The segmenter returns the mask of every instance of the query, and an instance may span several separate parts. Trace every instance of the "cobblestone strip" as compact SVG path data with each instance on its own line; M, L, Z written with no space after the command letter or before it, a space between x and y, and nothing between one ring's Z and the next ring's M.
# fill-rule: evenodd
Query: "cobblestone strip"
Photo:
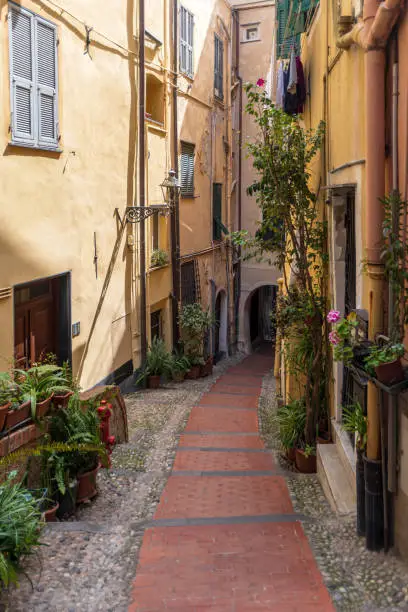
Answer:
M408 567L392 554L374 553L365 550L364 538L359 538L356 533L354 516L341 516L334 513L329 505L316 475L307 476L296 473L279 452L279 444L273 418L276 411L275 380L271 372L264 378L260 402L260 421L263 438L267 447L275 452L276 461L286 472L286 479L295 511L310 519L302 523L327 587L338 612L396 612L400 610L408 611Z

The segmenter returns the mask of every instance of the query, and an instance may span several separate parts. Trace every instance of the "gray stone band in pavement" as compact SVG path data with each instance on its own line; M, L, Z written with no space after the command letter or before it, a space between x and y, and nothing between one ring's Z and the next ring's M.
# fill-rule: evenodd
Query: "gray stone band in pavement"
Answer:
M185 476L202 477L200 476L216 477L223 476L221 477L240 476L247 476L251 477L258 476L283 476L283 471L279 469L277 470L241 470L221 471L181 470L173 471L171 476Z
M194 526L217 525L228 525L262 523L289 523L307 520L307 517L301 514L294 513L290 514L253 515L245 516L219 517L197 518L193 518L155 519L149 522L145 527L173 527Z
M255 436L259 437L259 432L231 432L225 431L221 432L217 431L213 432L214 431L184 431L181 435L192 435L215 436Z
M238 452L249 453L266 453L272 455L271 451L266 449L239 448L237 447L203 447L185 446L181 446L183 447L178 447L177 452L182 451L188 451L211 452L221 452L234 453Z

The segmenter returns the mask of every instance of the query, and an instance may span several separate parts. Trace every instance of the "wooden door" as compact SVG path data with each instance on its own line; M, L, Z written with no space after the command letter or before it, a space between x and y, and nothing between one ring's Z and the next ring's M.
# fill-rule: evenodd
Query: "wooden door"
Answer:
M29 335L28 312L25 306L17 306L15 312L15 351L14 349L15 365L16 368L25 369L29 366L29 341L28 343Z
M15 337L15 359L16 367L21 368L28 368L33 363L37 361L42 353L56 352L55 326L54 323L54 307L52 295L48 295L27 302L21 305L16 306L15 311L15 327L14 331Z

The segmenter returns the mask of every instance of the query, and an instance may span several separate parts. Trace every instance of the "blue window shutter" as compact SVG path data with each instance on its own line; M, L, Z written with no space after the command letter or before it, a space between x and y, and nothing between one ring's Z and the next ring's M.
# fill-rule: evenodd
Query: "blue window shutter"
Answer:
M12 142L34 145L35 141L34 106L34 64L33 60L34 52L34 18L32 14L18 7L9 7L9 39L10 51L9 55L10 61L10 93L12 120Z
M38 133L38 139L39 145L58 146L58 108L57 85L57 34L55 26L37 17L36 20L36 49L37 83Z

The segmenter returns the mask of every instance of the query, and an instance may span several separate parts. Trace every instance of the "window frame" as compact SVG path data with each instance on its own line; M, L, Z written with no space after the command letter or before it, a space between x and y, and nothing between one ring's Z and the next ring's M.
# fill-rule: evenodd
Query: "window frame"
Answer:
M213 219L212 238L213 242L218 242L222 241L222 236L223 232L222 225L223 201L223 183L214 182L212 187L213 191L213 198L212 215ZM219 216L216 216L215 212L215 199L217 190L218 191L220 200L219 203Z
M180 5L180 13L179 26L180 30L179 35L179 71L190 79L194 79L194 32L195 28L194 15L191 11L182 5ZM185 52L185 66L183 65L182 58L183 49ZM183 38L183 21L185 18L185 38ZM192 40L188 40L189 27L191 27L190 35ZM189 70L189 59L191 59L191 70Z
M195 152L196 146L192 143L184 141L181 141L180 146L180 172L179 172L181 188L180 194L182 198L194 198L195 194ZM187 187L183 186L183 155L189 155L189 160L192 158L192 172L191 189L188 184ZM185 150L190 148L190 154ZM189 168L191 163L190 161L189 161Z
M260 32L260 22L257 22L253 23L241 24L241 43L248 43L261 41ZM256 38L252 38L252 39L247 37L247 32L250 30L256 30Z
M8 59L10 99L10 129L11 133L10 144L15 146L26 147L34 149L60 152L59 94L59 61L58 52L59 40L57 24L30 10L9 0L8 5ZM28 17L31 22L31 61L32 65L31 80L25 79L14 74L13 63L13 49L14 39L12 27L12 12L19 13ZM55 88L39 83L38 74L38 34L37 23L54 30L55 52L54 62L55 80ZM16 81L21 88L30 89L31 107L31 137L27 133L19 132L17 126ZM53 95L53 103L55 139L50 139L46 136L41 135L41 95Z
M214 33L214 96L218 101L223 102L224 100L224 43L221 37L216 33Z

